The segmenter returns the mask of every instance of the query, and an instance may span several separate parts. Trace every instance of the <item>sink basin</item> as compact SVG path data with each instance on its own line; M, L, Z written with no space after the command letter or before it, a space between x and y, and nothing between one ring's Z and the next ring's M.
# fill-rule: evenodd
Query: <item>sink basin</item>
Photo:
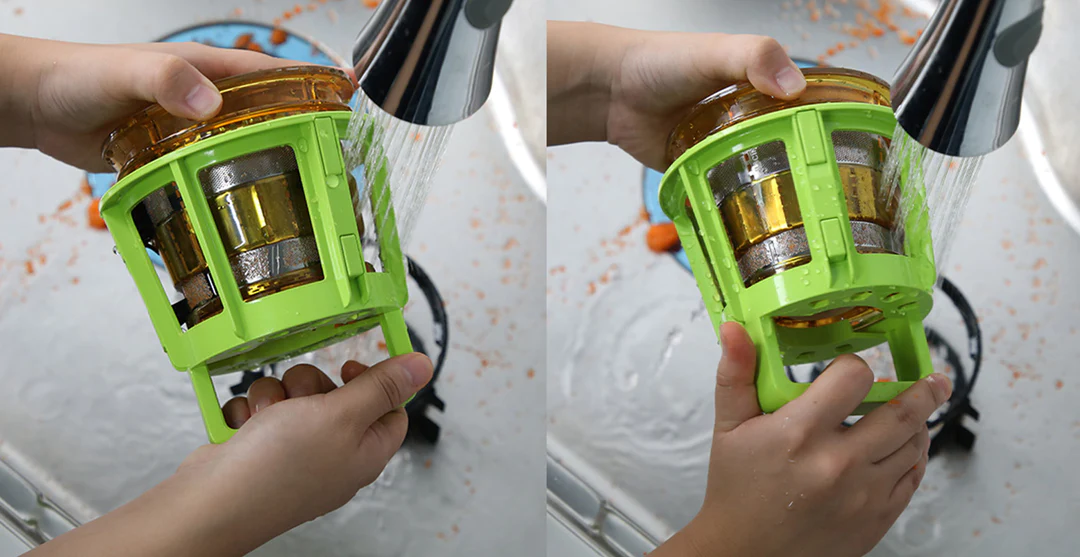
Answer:
M1057 45L1071 45L1075 43L1075 30L1080 21L1080 6L1067 2L1048 2L1045 8L1044 26L1041 43L1054 47L1040 46L1030 60L1025 92L1024 117L1020 133L1027 155L1036 171L1040 184L1068 224L1080 233L1080 211L1076 208L1080 195L1080 167L1075 163L1074 150L1070 147L1080 140L1080 94L1074 88L1076 79L1071 72L1061 70L1073 59L1068 56L1072 48Z
M455 130L410 244L410 255L428 272L447 304L450 348L437 388L447 410L431 415L443 432L436 446L408 442L380 479L341 510L292 531L252 554L259 556L312 555L425 555L458 552L492 556L505 547L531 548L539 556L545 529L539 509L521 507L517 501L543 499L543 381L544 367L544 338L525 334L543 315L544 206L509 155L502 129L514 123L497 119L490 105ZM0 150L0 357L0 462L14 455L42 474L28 479L36 490L54 486L71 497L53 499L76 523L87 521L130 500L171 474L184 457L207 440L189 379L171 368L154 334L145 309L107 233L86 225L87 198L77 194L83 174L35 152ZM0 32L82 42L147 42L191 24L232 18L269 23L297 4L290 0L169 2L43 0L21 3L21 15L11 16L12 2L1 7ZM360 1L303 2L304 12L283 22L288 31L315 38L337 53L346 53L371 11ZM342 357L382 358L377 335L365 335L311 357L312 361L340 365ZM517 53L542 51L535 33L506 31L500 58L514 68ZM503 75L506 107L518 114L541 90L520 85L509 69ZM431 319L422 295L413 290L405 318L430 345ZM222 401L239 375L217 381Z
M648 225L641 220L642 187L651 178L639 163L609 145L587 144L549 149L548 306L549 512L562 524L576 524L582 538L610 555L640 555L640 545L662 542L696 515L703 500L711 435L714 374L720 352L693 279L675 257L650 253L643 240ZM1080 536L1058 518L1075 512L1075 501L1059 494L1076 492L1080 482L1071 472L1077 430L1072 403L1075 331L1071 323L1080 293L1060 286L1065 277L1080 270L1080 241L1054 205L1080 191L1080 175L1066 157L1080 126L1069 96L1070 78L1060 78L1072 49L1076 8L1071 2L1047 2L1045 35L1032 63L1021 134L987 158L955 237L947 275L970 300L982 325L985 346L982 371L972 398L982 416L970 424L978 438L971 452L944 453L931 460L925 480L908 509L871 555L875 557L927 555L1006 556L1029 551L1047 555L1072 554ZM794 57L862 70L890 80L909 47L896 32L861 40L847 33L864 1L817 3L816 22L803 1L741 1L551 0L548 18L587 21L652 30L767 34L776 37ZM919 30L935 2L895 2L897 25L909 34ZM1057 178L1065 194L1045 195L1040 185L1046 176ZM1024 150L1032 139L1059 143L1033 153ZM1053 106L1056 110L1040 118L1040 106ZM609 527L611 515L621 520Z

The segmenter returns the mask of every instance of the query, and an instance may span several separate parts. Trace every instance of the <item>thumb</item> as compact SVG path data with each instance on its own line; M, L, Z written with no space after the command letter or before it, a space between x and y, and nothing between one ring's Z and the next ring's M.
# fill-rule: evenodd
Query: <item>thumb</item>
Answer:
M368 369L344 385L326 395L347 414L350 420L361 425L364 430L385 415L400 407L414 394L431 380L433 367L429 358L419 353L411 353L385 360Z
M757 398L755 383L756 359L756 350L748 334L742 326L734 322L728 322L721 325L720 332L723 354L717 370L715 401L715 427L717 432L729 432L751 418L762 414Z
M709 77L718 81L725 82L747 80L756 88L765 94L783 99L793 99L803 92L807 84L802 73L783 48L776 40L765 36L716 34L711 48L698 50L695 55L702 58L697 65L704 70Z
M182 57L171 54L150 51L130 50L130 59L124 64L113 65L119 73L118 80L121 87L127 91L129 97L160 104L166 111L178 117L199 121L205 120L217 114L222 104L222 98L214 84L194 66Z

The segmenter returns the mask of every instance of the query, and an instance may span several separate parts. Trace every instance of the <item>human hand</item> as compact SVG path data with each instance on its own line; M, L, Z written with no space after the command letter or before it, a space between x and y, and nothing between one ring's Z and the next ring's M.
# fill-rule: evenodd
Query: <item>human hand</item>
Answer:
M765 94L784 99L796 98L807 85L801 72L776 40L764 36L640 31L587 23L550 22L549 27L549 145L579 141L604 140L616 145L649 167L663 171L668 165L665 154L668 139L673 129L693 105L715 92L737 82L748 81Z
M878 543L905 508L922 480L928 458L929 434L925 420L951 396L951 381L940 373L921 380L890 402L876 409L849 428L841 425L867 394L875 377L863 360L851 355L838 357L803 395L772 414L763 416L757 401L754 377L756 355L752 341L741 326L729 322L721 328L724 351L717 375L715 428L705 500L699 515L653 555L675 555L779 557L796 554L802 557L851 557L865 555Z
M0 120L6 121L0 132L0 146L35 148L63 162L94 172L107 172L112 170L102 157L102 146L108 135L134 113L150 103L158 103L171 114L198 121L210 118L220 111L222 100L212 81L239 74L298 64L251 51L216 48L197 43L163 43L116 45L89 45L0 35L0 68L8 79L0 93Z
M228 425L240 429L226 444L201 446L182 465L176 475L205 478L215 493L215 505L228 524L243 523L243 529L259 528L251 534L252 548L298 525L341 507L363 487L375 481L402 443L409 423L402 404L432 379L432 364L425 355L414 353L389 359L371 367L351 361L342 366L343 386L339 388L317 368L307 365L294 366L280 379L263 377L251 385L247 397L232 398L223 408Z
M182 463L177 472L136 499L99 518L62 535L27 554L36 557L98 557L128 555L235 557L247 554L279 534L344 505L359 489L375 480L402 443L407 431L407 417L401 405L432 378L432 363L422 354L408 354L387 360L372 367L349 361L342 368L343 387L337 388L317 367L302 365L290 369L281 380L266 377L253 384L247 397L237 397L224 406L230 426L241 428L226 444L201 446Z
M618 146L647 166L661 170L667 167L666 152L668 139L673 129L694 105L713 93L737 82L748 81L765 94L784 99L796 98L806 87L802 73L777 41L769 37L749 35L636 32L635 38L626 49L613 80L607 122L608 142Z

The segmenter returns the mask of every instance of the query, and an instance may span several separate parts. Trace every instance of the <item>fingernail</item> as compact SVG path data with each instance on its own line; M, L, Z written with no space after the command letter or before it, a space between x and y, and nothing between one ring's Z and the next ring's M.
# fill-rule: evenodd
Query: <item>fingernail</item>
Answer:
M788 95L793 95L802 91L806 85L805 79L801 71L794 66L787 66L775 75L775 79L780 88Z
M427 357L420 355L414 355L404 359L403 366L409 375L411 382L414 387L423 387L428 381L431 375L432 367L431 361Z
M946 377L940 374L936 373L927 377L927 381L930 385L932 390L939 405L943 404L948 400L951 395L952 390L951 381Z
M209 117L216 111L221 100L220 95L215 89L205 84L199 84L189 92L185 98L185 102L191 110L200 117Z

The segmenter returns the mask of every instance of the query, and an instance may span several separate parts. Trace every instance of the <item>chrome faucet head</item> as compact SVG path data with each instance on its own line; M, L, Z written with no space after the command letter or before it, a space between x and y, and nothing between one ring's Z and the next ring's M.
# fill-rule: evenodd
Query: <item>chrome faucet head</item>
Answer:
M997 149L1012 137L1018 127L1022 93L1028 59L1038 42L1042 27L1043 0L942 0L923 33L893 79L892 104L898 122L910 136L929 149L946 155L967 157L984 155Z
M502 19L513 0L384 0L359 34L353 48L353 62L362 92L385 111L397 118L414 124L437 126L453 124L468 118L484 104L491 90L497 42Z

